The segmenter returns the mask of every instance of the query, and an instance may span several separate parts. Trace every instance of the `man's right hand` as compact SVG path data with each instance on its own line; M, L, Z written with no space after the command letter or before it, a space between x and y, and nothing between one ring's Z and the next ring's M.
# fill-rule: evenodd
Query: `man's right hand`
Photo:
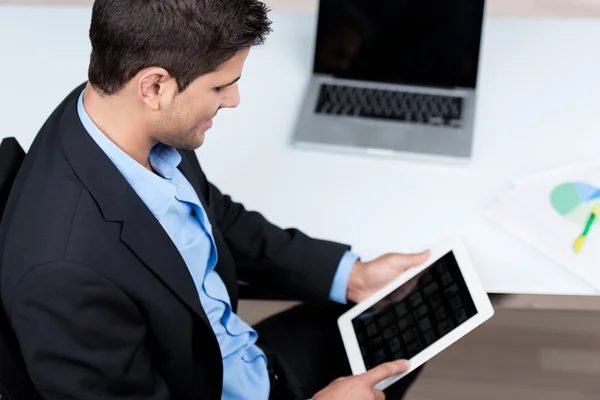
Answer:
M345 377L337 379L328 386L314 396L312 400L381 400L385 399L384 393L373 388L379 382L392 376L406 372L409 368L408 362L404 360L400 360L389 363L382 364L358 376Z

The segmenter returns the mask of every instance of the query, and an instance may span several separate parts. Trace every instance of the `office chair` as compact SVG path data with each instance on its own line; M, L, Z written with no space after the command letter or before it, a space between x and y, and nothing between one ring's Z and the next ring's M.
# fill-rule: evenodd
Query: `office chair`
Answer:
M0 145L0 221L2 220L2 216L15 178L25 156L25 153L15 138L5 138Z
M18 343L9 325L2 307L0 307L0 400L34 400L40 398L26 372L25 366L20 353ZM25 156L25 152L14 138L5 138L0 145L0 224L12 186ZM0 248L0 261L2 256Z

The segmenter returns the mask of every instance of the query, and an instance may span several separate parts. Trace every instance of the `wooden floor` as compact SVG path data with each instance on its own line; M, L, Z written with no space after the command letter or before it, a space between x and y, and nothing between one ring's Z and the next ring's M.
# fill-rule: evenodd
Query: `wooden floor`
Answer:
M493 319L439 355L429 363L423 375L408 397L409 400L428 400L432 399L461 400L600 400L600 312L550 311L529 311L499 310Z
M600 312L587 311L504 310L500 308L492 319L437 356L428 364L422 375L405 400L600 400ZM275 302L242 302L239 314L252 324L266 315L279 311L282 306Z

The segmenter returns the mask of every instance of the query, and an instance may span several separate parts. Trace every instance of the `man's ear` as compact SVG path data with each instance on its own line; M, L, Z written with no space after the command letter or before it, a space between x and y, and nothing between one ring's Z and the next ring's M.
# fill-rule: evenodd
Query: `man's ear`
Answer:
M138 82L137 89L138 97L146 106L155 111L169 107L177 93L177 86L176 81L165 69L157 67L150 67L139 72L136 81Z

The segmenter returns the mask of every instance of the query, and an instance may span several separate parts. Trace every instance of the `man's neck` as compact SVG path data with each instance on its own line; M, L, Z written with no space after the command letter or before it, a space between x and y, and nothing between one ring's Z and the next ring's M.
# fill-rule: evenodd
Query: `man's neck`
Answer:
M149 161L149 155L152 148L156 143L144 130L143 124L134 117L139 110L133 110L131 105L124 98L117 95L111 96L102 96L95 91L89 82L85 89L83 100L84 108L94 123L104 135L122 150L135 160L146 168L152 171Z

